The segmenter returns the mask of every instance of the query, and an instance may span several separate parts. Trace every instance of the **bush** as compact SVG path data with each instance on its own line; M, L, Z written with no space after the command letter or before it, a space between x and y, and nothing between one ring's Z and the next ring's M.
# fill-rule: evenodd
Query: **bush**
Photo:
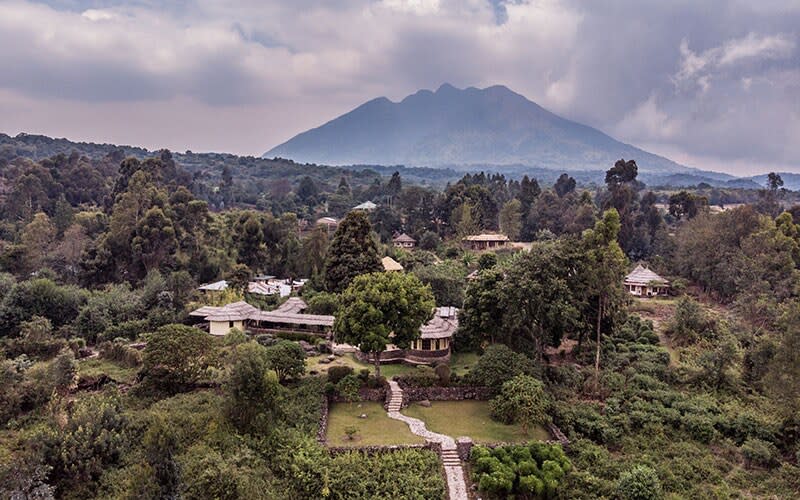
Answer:
M661 484L655 470L650 467L642 465L636 465L628 471L622 473L617 484L616 492L619 497L625 500L655 500L663 497Z
M748 467L754 466L772 468L779 464L779 453L776 447L773 443L759 439L752 439L747 439L740 448L742 454Z
M359 400L359 391L362 384L360 379L354 375L350 374L341 379L336 385L337 393L348 402L353 402Z
M328 369L327 375L329 383L330 382L333 384L337 384L340 380L349 375L353 373L353 368L346 366L333 366Z
M470 459L473 469L473 479L477 482L480 491L499 497L514 496L518 495L527 498L554 498L566 474L572 467L570 462L559 445L550 445L542 443L535 443L530 445L521 445L503 446L492 449L477 445L471 449Z
M98 347L101 358L109 360L125 367L136 367L142 365L142 356L139 351L126 345L126 339L120 337L112 342L108 341L102 342Z
M448 386L450 383L451 375L451 371L449 365L444 363L439 363L435 368L435 372L439 380L440 385L444 386Z
M506 424L519 423L525 432L532 426L543 424L550 420L548 412L550 405L549 399L545 391L542 382L530 376L520 375L503 384L501 392L490 404L492 417Z
M122 337L131 340L135 340L140 335L148 330L149 324L148 320L130 320L115 324L114 324L105 329L105 330L99 338L109 340Z
M469 372L465 378L468 384L490 387L498 390L507 381L518 375L533 375L536 371L532 360L521 354L515 352L505 345L496 344L488 347L476 364Z
M439 380L439 378L433 368L421 365L411 372L395 377L396 380L402 385L414 387L428 387L435 386Z
M307 301L307 308L304 312L308 314L331 315L335 315L339 307L339 297L337 294L324 292L319 292L309 299Z

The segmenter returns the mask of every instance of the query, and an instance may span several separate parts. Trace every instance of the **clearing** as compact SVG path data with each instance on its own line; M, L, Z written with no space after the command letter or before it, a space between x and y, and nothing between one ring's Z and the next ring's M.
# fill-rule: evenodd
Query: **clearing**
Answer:
M389 418L382 404L377 402L333 403L330 408L327 432L327 445L332 446L359 446L382 445L418 444L424 444L424 439L411 433L408 427L405 423ZM348 439L345 430L351 426L355 427L357 431L353 440ZM367 418L359 418L360 414L365 414Z
M424 407L414 402L400 413L422 420L430 431L447 435L454 438L467 436L477 443L522 442L551 439L548 431L542 427L531 428L526 435L520 425L506 425L491 419L488 401L463 400L465 401L431 401L431 407Z

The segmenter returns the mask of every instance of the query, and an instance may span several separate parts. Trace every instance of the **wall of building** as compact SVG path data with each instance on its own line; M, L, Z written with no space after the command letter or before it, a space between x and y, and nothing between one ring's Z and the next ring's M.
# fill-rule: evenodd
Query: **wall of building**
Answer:
M244 331L243 321L234 321L232 327L230 322L226 321L210 321L209 324L209 334L217 336L224 336L229 332L231 328L235 328Z

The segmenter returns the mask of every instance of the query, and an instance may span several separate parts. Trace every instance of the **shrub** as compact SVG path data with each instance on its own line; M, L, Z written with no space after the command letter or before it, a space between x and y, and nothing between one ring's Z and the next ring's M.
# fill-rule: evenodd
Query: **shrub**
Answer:
M642 465L636 465L628 471L622 473L618 481L616 491L618 496L625 500L653 500L662 498L663 495L660 481L655 470L650 467Z
M324 292L319 292L309 299L307 301L307 309L304 311L309 314L334 315L337 311L339 307L339 296L336 294Z
M698 302L687 296L682 296L678 301L673 318L667 325L666 332L678 343L686 344L694 342L702 338L710 338L714 336L715 323L706 313Z
M743 456L748 467L758 466L771 468L775 466L779 463L778 459L779 455L777 448L773 443L759 439L752 438L746 440L740 448Z
M520 375L504 383L500 393L490 404L492 417L506 424L516 423L521 424L525 433L530 427L548 422L550 418L548 412L550 405L549 399L545 391L542 382L530 376Z
M476 364L466 376L467 383L479 386L485 386L499 390L503 383L518 375L532 375L535 371L534 362L522 354L516 353L506 346L501 344L496 344L488 347Z
M435 368L435 372L439 380L440 385L444 386L448 386L450 383L451 375L451 371L449 365L444 363L439 363Z
M439 379L439 378L433 368L421 365L414 370L406 374L395 377L401 384L414 387L428 387L435 386Z
M328 381L333 384L337 384L340 380L349 375L353 373L353 369L349 366L333 366L328 369Z
M116 339L112 342L106 341L101 343L98 348L101 358L109 360L125 367L136 367L142 364L142 356L139 351L130 347L125 344L126 339Z
M121 337L131 340L135 340L138 336L147 331L150 323L146 320L130 320L128 321L124 321L117 324L113 324L107 328L105 330L100 337L100 339L107 339L109 340Z
M337 393L348 402L353 402L359 400L359 391L362 384L359 378L354 375L350 374L341 379L336 385Z
M572 466L560 446L541 443L535 443L530 445L520 445L504 446L490 449L480 446L473 447L470 458L473 469L474 478L478 483L479 490L494 496L502 497L519 495L525 498L555 498L559 486L563 480L566 473L570 471Z

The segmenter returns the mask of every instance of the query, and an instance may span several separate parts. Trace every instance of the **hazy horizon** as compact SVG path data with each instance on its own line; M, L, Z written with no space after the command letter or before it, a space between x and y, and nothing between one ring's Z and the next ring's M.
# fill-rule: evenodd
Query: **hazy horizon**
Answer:
M0 131L13 135L22 132L93 142L106 142L179 151L213 151L257 156L298 133L322 124L381 95L396 101L423 88L434 90L445 81L459 88L504 85L562 117L597 128L614 138L691 167L749 176L773 170L800 173L800 52L798 41L800 5L790 0L757 3L712 1L697 5L661 5L622 0L604 6L567 0L529 2L424 0L256 2L244 0L224 4L202 0L179 2L119 0L9 1L0 5L0 60L8 70L0 74Z

